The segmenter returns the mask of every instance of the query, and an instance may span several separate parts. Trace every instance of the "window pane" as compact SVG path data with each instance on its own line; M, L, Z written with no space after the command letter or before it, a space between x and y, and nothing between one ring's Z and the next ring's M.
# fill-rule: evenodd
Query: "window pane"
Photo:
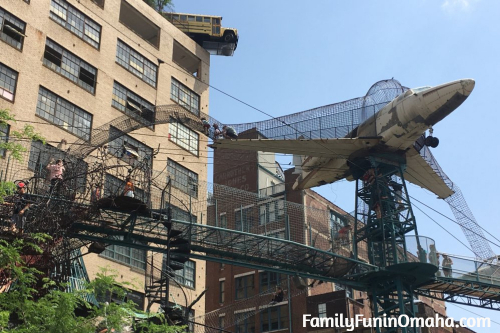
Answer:
M42 87L39 88L38 100L36 114L50 122L51 122L64 129L85 140L90 140L91 123L92 115L76 106L64 99Z
M171 88L171 99L180 105L184 107L192 113L199 116L200 112L199 100L200 98L198 95L175 79L172 77Z
M0 39L19 50L21 50L23 45L24 40L24 36L26 25L26 23L18 19L6 11L0 8Z
M100 40L101 26L77 9L64 0L51 0L50 15L51 18L62 26L76 35L94 47L99 49Z
M0 63L0 96L8 100L13 101L14 99L15 91L18 75L19 74L8 67Z
M168 158L167 163L167 170L172 179L172 185L182 191L196 198L198 195L198 174L195 173L172 160Z
M156 87L157 70L158 66L153 63L131 48L120 40L118 40L116 58L116 62L118 63L150 85Z
M44 55L43 62L46 66L69 79L84 89L93 94L95 93L97 69L51 40L47 38Z

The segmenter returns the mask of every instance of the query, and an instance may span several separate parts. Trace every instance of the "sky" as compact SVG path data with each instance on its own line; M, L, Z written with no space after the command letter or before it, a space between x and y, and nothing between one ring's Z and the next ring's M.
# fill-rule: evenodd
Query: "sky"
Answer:
M222 26L238 28L239 42L233 57L211 56L210 83L215 88L275 117L364 96L372 84L380 80L394 78L408 87L432 86L463 78L476 79L476 86L469 98L453 113L434 127L434 135L440 139L440 145L432 151L444 171L461 189L469 206L480 225L494 235L499 235L500 228L496 208L500 201L500 194L493 180L500 165L499 150L495 143L500 116L495 106L500 72L500 58L500 1L473 0L347 1L320 0L312 1L270 1L174 0L174 11L181 13L219 15L223 17ZM433 238L439 251L469 256L474 255L448 233L469 244L458 225L426 208L419 206L450 233L445 232L437 224L416 209L416 215L419 234ZM210 115L224 123L238 123L265 120L269 117L213 89L210 92ZM354 211L354 184L344 181L316 188L318 192L348 212ZM498 332L500 328L499 312L470 307L447 304L448 315L455 318L485 316L495 321L490 328L476 328L477 333ZM409 185L410 194L439 212L455 220L447 204L430 193L413 185ZM490 244L495 253L500 253L500 247ZM488 236L496 245L500 243Z

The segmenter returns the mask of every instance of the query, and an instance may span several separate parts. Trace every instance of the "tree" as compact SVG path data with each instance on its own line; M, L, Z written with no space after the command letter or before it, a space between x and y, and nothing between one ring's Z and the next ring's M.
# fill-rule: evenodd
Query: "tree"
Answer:
M8 292L0 293L0 332L29 333L49 332L54 333L95 333L96 329L100 332L112 332L112 328L121 331L127 326L136 332L143 332L154 333L158 332L171 333L180 333L184 327L168 326L164 321L160 324L155 324L151 321L136 322L132 319L136 313L143 313L131 302L119 304L111 302L111 295L125 296L126 291L125 284L116 281L117 275L112 271L103 269L85 290L75 290L63 284L58 285L48 277L42 277L39 271L26 265L22 254L26 249L40 253L41 249L37 244L51 238L45 234L32 235L32 241L18 239L8 242L0 239L0 285L11 284ZM91 303L86 301L88 295L96 295L97 302ZM85 309L86 316L77 316L76 311ZM35 288L40 277L43 282L43 288Z
M154 8L157 12L161 14L163 13L165 8L171 11L173 10L173 4L172 0L144 0L150 7Z

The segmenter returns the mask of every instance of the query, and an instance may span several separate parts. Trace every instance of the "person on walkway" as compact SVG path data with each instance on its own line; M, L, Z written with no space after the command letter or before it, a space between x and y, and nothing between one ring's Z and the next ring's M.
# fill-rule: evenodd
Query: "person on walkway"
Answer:
M216 123L215 123L211 126L213 126L214 134L213 139L216 140L220 139L222 135L222 131L220 129L218 124Z
M273 305L275 305L274 304L282 302L284 298L284 294L283 290L280 286L276 286L276 290L270 303L268 304Z
M442 262L443 272L445 277L452 277L452 266L453 262L451 258L447 255L443 254L443 258Z
M204 129L204 133L207 135L209 135L210 123L206 120L207 119L203 117L202 119L201 117L201 121Z
M224 125L223 128L222 135L223 133L224 138L229 139L238 139L238 135L236 131L233 127Z
M10 225L9 230L12 232L19 232L19 234L22 234L25 227L26 219L26 213L30 206L30 196L26 192L26 184L20 181L16 186L18 191L12 197L5 199L9 201L4 202L4 205L10 206L14 207Z
M60 183L63 179L63 173L65 170L65 168L61 159L57 159L55 162L51 162L47 165L46 169L48 170L49 174L49 178L51 183L50 186L50 192L51 194L56 186L58 188Z
M123 193L123 195L129 197L134 198L134 186L133 184L130 176L129 176L127 177L126 178L126 182L125 187Z

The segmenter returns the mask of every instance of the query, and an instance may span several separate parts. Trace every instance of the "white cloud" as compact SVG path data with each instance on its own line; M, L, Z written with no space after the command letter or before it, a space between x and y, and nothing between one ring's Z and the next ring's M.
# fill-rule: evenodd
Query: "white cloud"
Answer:
M445 0L441 6L441 8L445 11L450 13L453 12L465 12L470 11L475 3L479 1L480 0Z

